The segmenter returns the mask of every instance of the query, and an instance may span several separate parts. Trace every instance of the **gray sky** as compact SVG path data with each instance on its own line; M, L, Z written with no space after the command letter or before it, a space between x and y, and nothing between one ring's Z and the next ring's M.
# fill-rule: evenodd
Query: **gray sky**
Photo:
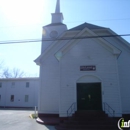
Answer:
M0 41L20 40L29 39L41 39L42 33L42 26L49 24L51 21L51 15L55 10L56 0L0 0ZM130 10L129 8L130 4L130 0L61 0L61 11L64 16L64 22L68 27L68 29L83 23L86 22L97 25L110 28L118 34L130 34ZM0 60L3 60L5 62L5 66L7 66L10 68L15 68L13 67L19 68L29 74L33 76L39 73L39 67L32 61L40 55L41 45L40 41L35 43L31 43L9 44L0 44ZM130 36L128 37L123 37L130 43Z

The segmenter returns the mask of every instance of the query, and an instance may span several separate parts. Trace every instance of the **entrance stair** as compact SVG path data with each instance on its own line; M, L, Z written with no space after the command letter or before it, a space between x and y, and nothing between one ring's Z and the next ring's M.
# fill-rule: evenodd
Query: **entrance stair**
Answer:
M56 130L119 130L117 126L117 120L115 118L109 117L108 116L108 115L104 113L106 112L100 111L76 111L72 116L65 120L57 126L56 125Z

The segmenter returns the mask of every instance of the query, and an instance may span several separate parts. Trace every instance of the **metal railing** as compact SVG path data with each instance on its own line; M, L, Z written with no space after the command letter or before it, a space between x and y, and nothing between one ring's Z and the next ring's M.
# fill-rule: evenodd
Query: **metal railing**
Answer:
M104 111L107 112L109 112L107 113L113 117L115 116L115 110L110 107L106 102L102 103L104 104Z
M68 117L72 115L74 111L75 113L76 109L76 102L72 103L72 104L67 111L67 115Z

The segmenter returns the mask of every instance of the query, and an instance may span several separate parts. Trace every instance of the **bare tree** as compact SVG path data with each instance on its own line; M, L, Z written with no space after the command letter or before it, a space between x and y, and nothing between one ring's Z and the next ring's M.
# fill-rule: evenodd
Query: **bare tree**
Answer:
M17 68L10 69L7 67L5 67L5 64L3 60L0 60L0 78L20 78L26 76L24 72Z
M8 68L4 69L3 68L2 78L12 78L12 76Z
M18 68L14 68L12 72L13 79L14 78L19 78L25 76L25 73L19 69Z
M3 72L2 77L5 78L20 78L25 76L25 73L19 69L17 68L15 68L11 70L8 68L4 69L3 68Z
M3 71L4 61L2 60L0 60L0 77L2 77L3 73Z

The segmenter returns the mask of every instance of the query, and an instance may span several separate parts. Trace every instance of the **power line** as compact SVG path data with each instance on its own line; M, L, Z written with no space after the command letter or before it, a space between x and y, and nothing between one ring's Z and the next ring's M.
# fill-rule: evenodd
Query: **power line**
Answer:
M15 41L17 40L11 41L0 41L0 44L11 44L20 43L24 43L37 42L41 42L43 40L37 39L29 39L31 40L24 39L26 40L21 40Z
M20 40L16 41L17 40L13 41L0 41L0 44L9 44L22 43L38 42L45 41L53 41L66 40L79 39L84 39L97 38L110 37L120 37L124 36L122 37L126 36L130 36L130 34L122 34L120 35L109 35L95 36L90 36L78 37L68 38L70 37L60 38L47 38L40 40L42 39L34 39L26 40L28 39L24 40Z

